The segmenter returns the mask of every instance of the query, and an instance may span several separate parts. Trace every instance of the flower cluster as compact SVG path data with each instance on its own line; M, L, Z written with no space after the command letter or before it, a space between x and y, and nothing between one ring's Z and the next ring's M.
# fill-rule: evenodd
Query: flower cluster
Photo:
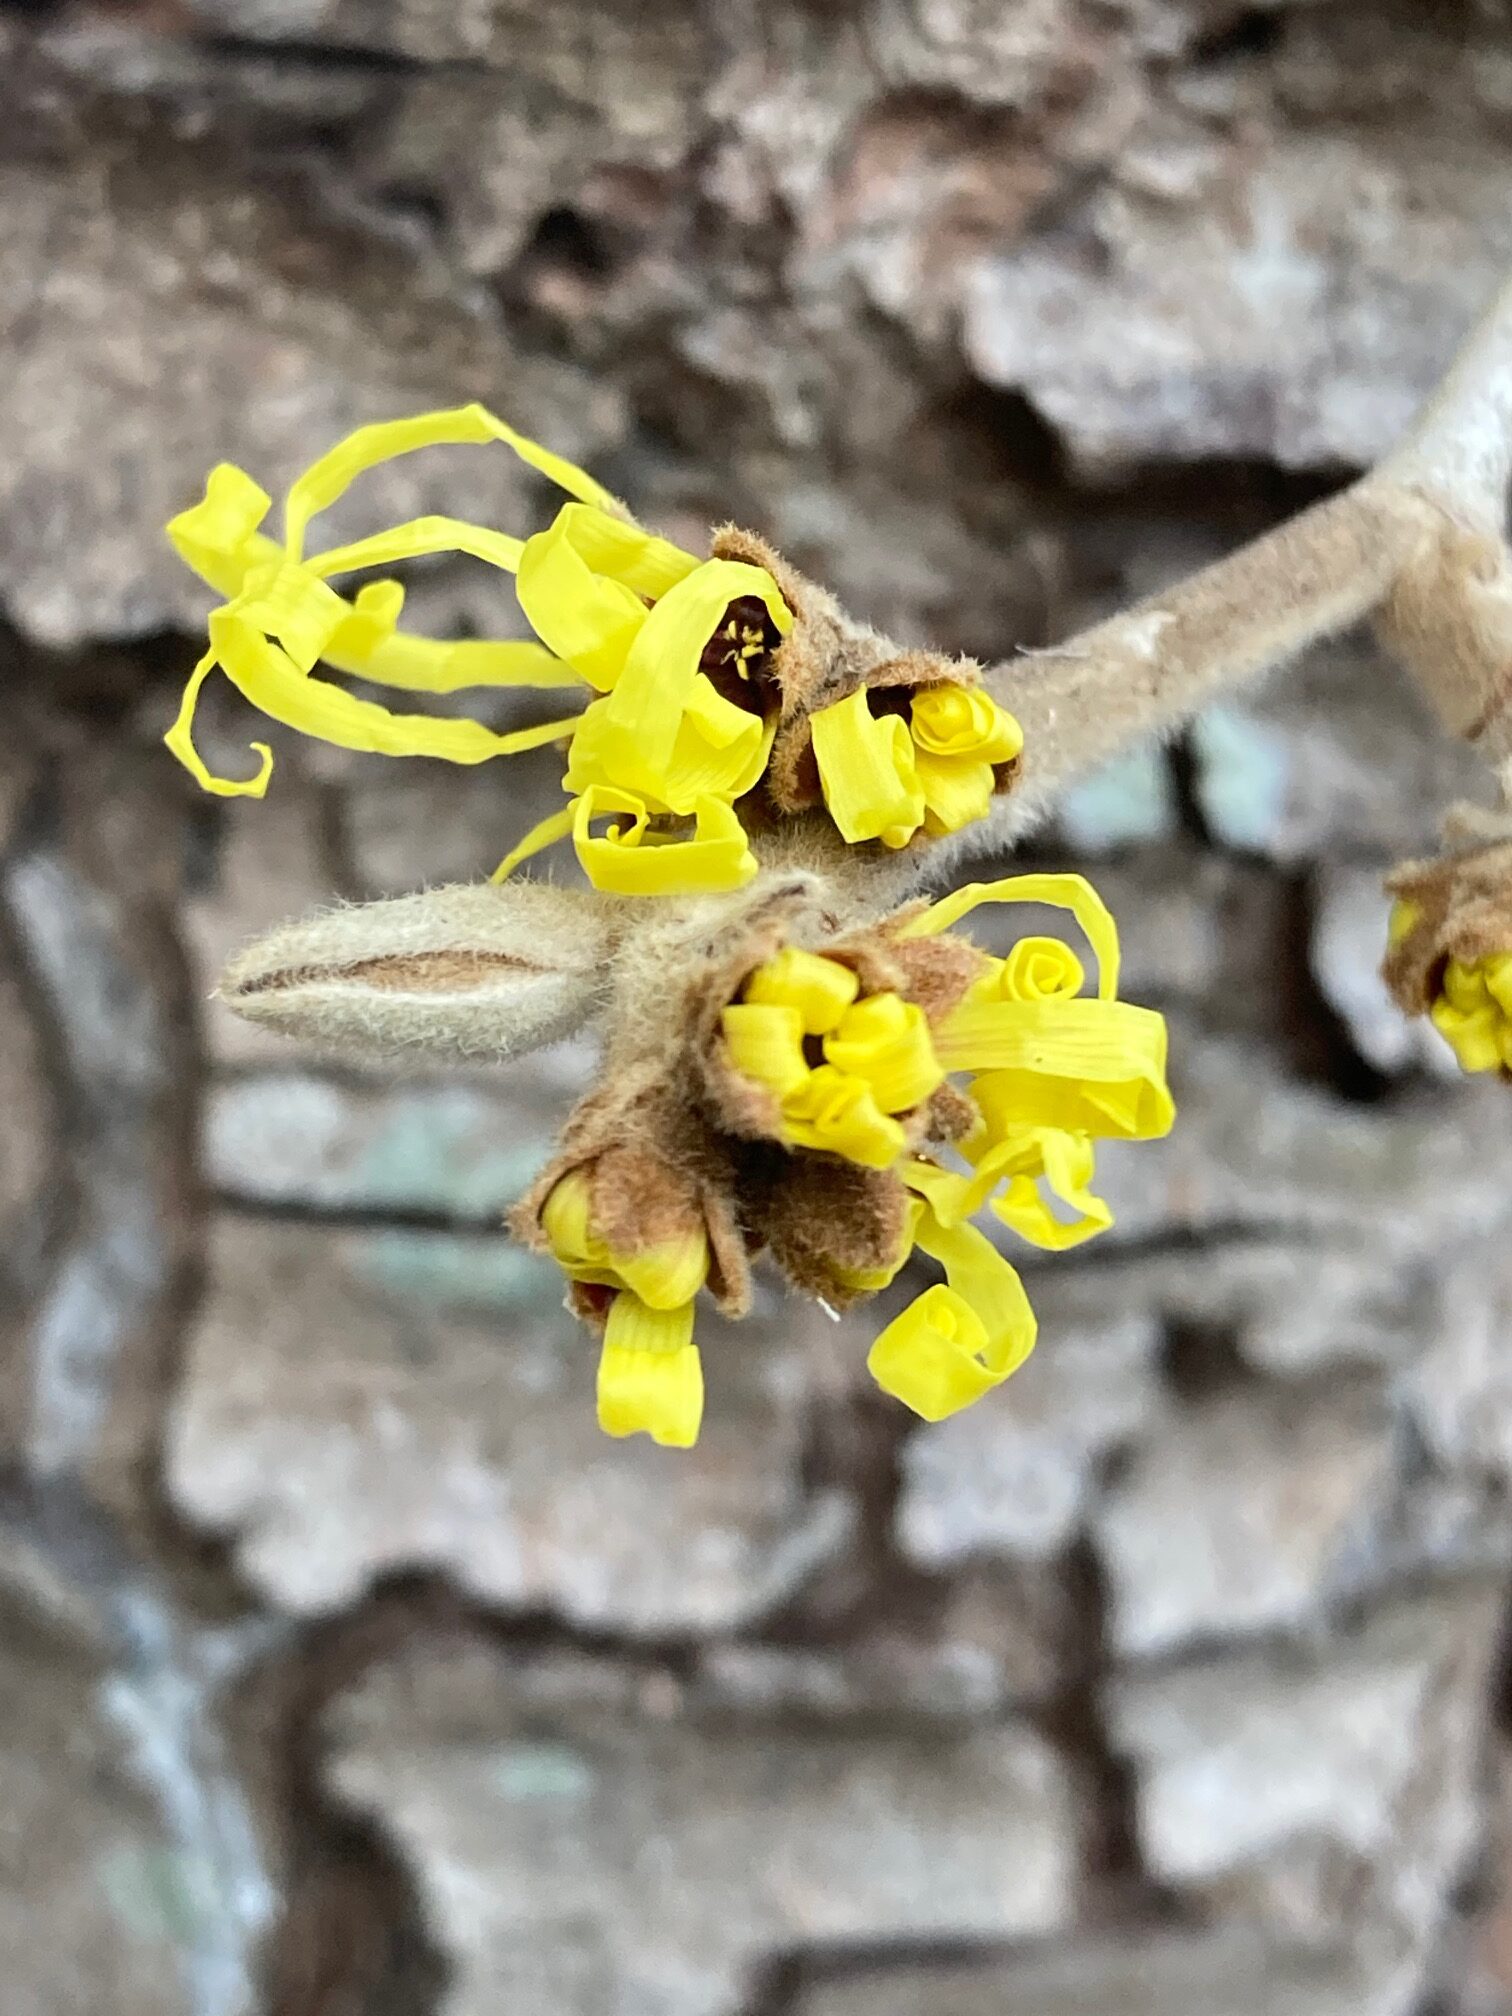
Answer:
M569 836L593 886L620 895L694 894L739 888L758 871L738 804L762 782L786 704L779 664L795 615L769 569L740 558L699 558L640 528L587 473L525 438L477 404L361 428L309 468L288 491L281 542L261 530L272 500L246 473L228 464L212 471L203 500L167 527L176 551L227 601L209 617L209 649L193 671L167 744L204 787L221 795L263 795L274 759L260 743L258 772L241 781L212 775L194 747L191 730L201 687L217 666L260 711L286 726L347 748L471 764L553 742L566 743L565 805L526 835L494 872L498 881L539 849ZM859 687L811 717L822 797L844 839L901 846L919 832L944 833L982 816L1022 742L1016 723L981 690L947 680L920 689ZM340 547L306 554L308 526L367 469L423 447L500 442L569 495L549 527L524 540L445 516L427 516ZM488 640L447 643L401 631L402 585L378 578L348 598L331 586L333 578L441 552L466 554L513 574L520 606L539 642ZM473 720L393 711L314 675L318 665L398 689L446 694L468 686L574 688L590 697L580 712L502 735ZM897 701L908 713L873 712Z
M788 945L757 962L719 1013L713 1064L743 1085L749 1101L736 1125L792 1158L775 1183L791 1190L810 1167L830 1167L832 1192L849 1164L875 1224L891 1228L865 1267L830 1254L824 1278L835 1296L853 1299L884 1289L917 1251L945 1272L877 1335L866 1362L876 1383L925 1419L938 1420L975 1401L1021 1366L1035 1343L1035 1319L1018 1273L971 1219L984 1209L1032 1246L1061 1250L1106 1229L1113 1215L1091 1188L1098 1139L1150 1140L1169 1131L1175 1112L1165 1078L1166 1028L1160 1015L1117 999L1118 941L1111 916L1080 876L1027 875L965 888L927 909L901 913L864 948L838 941L824 952ZM599 1420L614 1435L641 1431L682 1447L696 1435L703 1389L693 1337L693 1299L710 1278L710 1247L692 1203L662 1220L677 1229L641 1245L605 1237L592 1185L574 1168L550 1187L539 1220L548 1248L589 1301L584 1312L606 1322L599 1381ZM959 943L952 967L963 983L931 987L928 1008L902 985L870 985L865 977L892 954L894 971L907 972L910 951L989 901L1069 907L1097 957L1098 989L1088 996L1082 964L1068 944L1050 936L1024 937L1004 959ZM747 1237L764 1235L755 1196L740 1200ZM824 1208L805 1236L823 1243Z

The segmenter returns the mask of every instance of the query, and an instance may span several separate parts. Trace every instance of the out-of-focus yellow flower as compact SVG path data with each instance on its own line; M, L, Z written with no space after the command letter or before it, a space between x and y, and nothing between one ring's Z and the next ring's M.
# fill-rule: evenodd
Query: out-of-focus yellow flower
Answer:
M567 741L570 806L540 823L500 865L499 878L536 850L571 833L590 881L627 896L738 888L758 866L732 806L763 774L775 728L748 682L750 708L724 697L700 666L732 603L758 603L777 638L791 629L792 615L768 571L744 562L697 558L634 525L594 479L474 405L359 429L310 468L288 492L281 543L260 530L272 499L230 464L213 470L202 502L172 521L167 532L181 558L228 599L209 619L210 648L195 669L166 742L204 788L220 795L264 795L273 755L259 743L257 773L243 780L215 776L194 749L192 726L200 690L217 666L265 714L291 728L350 749L471 764L556 741ZM306 529L363 471L424 446L502 443L570 495L550 527L524 541L444 516L425 517L359 541L305 556ZM372 581L349 601L328 584L336 576L437 553L465 553L514 574L522 608L541 642L444 643L398 630L404 590L393 580ZM571 686L601 695L581 712L504 735L471 720L391 711L312 674L321 662L332 669L401 689L445 694L466 686ZM590 824L599 813L629 813L633 824L596 838ZM736 638L736 655L759 647Z
M1512 953L1498 953L1468 964L1451 958L1446 966L1440 995L1429 1012L1434 1025L1451 1045L1462 1068L1469 1074L1512 1068Z
M825 804L846 841L878 840L892 849L906 845L921 828L933 836L953 832L986 815L994 791L996 767L1019 755L1024 741L1018 723L983 690L955 683L920 688L911 695L908 720L896 713L873 712L874 693L865 687L811 717L811 731Z

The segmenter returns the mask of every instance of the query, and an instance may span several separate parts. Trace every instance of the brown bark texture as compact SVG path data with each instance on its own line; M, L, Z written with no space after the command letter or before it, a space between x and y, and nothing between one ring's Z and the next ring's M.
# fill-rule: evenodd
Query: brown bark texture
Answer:
M1432 1032L1403 1022L1378 978L1390 864L1433 851L1444 807L1487 786L1373 644L1349 636L1076 787L1026 852L1095 875L1124 927L1128 994L1169 1014L1180 1121L1170 1141L1105 1158L1114 1233L1027 1269L1044 1341L1010 1388L929 1429L867 1391L865 1312L837 1323L766 1288L740 1331L705 1321L709 1420L690 1455L602 1439L592 1421L592 1343L562 1310L555 1271L499 1231L593 1067L586 1038L508 1070L335 1069L232 1019L210 995L221 962L246 938L320 904L479 877L558 795L551 752L462 773L288 743L263 805L205 799L160 747L206 611L160 534L222 458L278 488L349 426L474 396L591 467L647 521L686 543L729 519L756 529L890 637L992 662L1063 637L1324 496L1392 446L1512 255L1512 13L1494 0L0 0L0 2002L30 2016L1506 2016L1512 2009L1512 1767L1503 1648L1512 1524L1512 1130L1504 1087L1457 1079ZM379 471L334 514L333 538L437 509L526 530L545 500L503 455L451 450ZM497 633L514 619L499 576L453 564L415 570L409 615L438 634ZM205 748L238 767L251 724L219 698L204 711Z

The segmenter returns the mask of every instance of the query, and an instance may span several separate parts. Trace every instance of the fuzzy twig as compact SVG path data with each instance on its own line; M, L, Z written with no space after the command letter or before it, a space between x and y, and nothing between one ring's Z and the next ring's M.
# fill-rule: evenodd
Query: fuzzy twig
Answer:
M1218 693L1284 661L1309 643L1367 617L1418 678L1446 726L1484 750L1512 802L1512 564L1502 533L1512 454L1512 282L1509 278L1406 440L1373 470L1337 496L1283 524L1245 548L1045 654L1001 664L987 676L997 695L1021 719L1026 745L1022 784L996 815L998 838L1020 830L1045 810L1056 791L1146 735L1175 727Z

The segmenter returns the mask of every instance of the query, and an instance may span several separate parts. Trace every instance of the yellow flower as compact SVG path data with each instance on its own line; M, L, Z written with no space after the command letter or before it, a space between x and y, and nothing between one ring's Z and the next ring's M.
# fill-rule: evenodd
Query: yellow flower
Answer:
M211 473L203 501L171 522L167 533L181 557L227 600L209 619L210 648L192 673L167 744L206 789L221 795L264 795L272 770L272 752L257 743L258 771L248 779L213 776L192 744L192 722L204 680L219 666L252 704L281 724L349 749L470 764L560 740L568 744L566 782L573 803L541 822L501 863L496 880L540 848L569 834L595 886L634 896L738 888L758 866L732 806L763 774L777 720L764 717L753 685L749 708L722 695L700 665L734 603L758 604L774 640L791 629L792 615L766 569L722 558L702 561L635 525L594 479L474 405L359 429L304 473L287 495L282 543L260 530L272 501L244 472L224 464ZM305 556L306 528L368 468L426 446L501 442L570 495L550 526L524 541L444 516L425 517L344 546ZM521 606L541 642L446 643L400 632L403 589L391 579L368 583L349 601L329 585L333 577L435 553L465 553L515 575ZM404 690L447 693L469 685L571 687L599 696L580 712L505 735L470 720L395 712L311 674L319 664ZM601 813L629 813L632 824L595 837L591 822ZM742 664L768 640L761 628L731 642Z
M1018 756L1024 739L1016 721L981 689L946 683L913 692L908 722L896 713L873 713L873 693L864 687L812 717L810 725L824 800L832 818L848 843L879 838L890 849L905 846L921 828L934 836L955 831L986 814L996 785L996 767Z
M1441 993L1429 1012L1434 1025L1453 1048L1460 1065L1468 1074L1512 1068L1512 953L1498 953L1468 964L1451 958L1445 970Z
M1035 1247L1062 1251L1107 1229L1113 1214L1093 1189L1096 1137L1150 1138L1168 1131L1175 1114L1165 1079L1165 1029L1162 1017L1116 999L1120 951L1114 921L1089 885L1077 876L1026 875L962 889L901 926L902 939L946 930L983 902L1036 903L1071 909L1097 961L1097 994L1086 998L1083 963L1064 941L1042 935L1025 937L1002 959L983 956L985 971L932 1027L921 1007L888 990L861 997L855 973L838 961L791 948L756 969L722 1020L728 1063L775 1097L778 1137L792 1146L827 1151L868 1168L894 1171L912 1194L903 1246L890 1266L836 1277L846 1288L868 1293L888 1284L914 1248L943 1264L947 1281L926 1290L878 1336L867 1363L879 1385L925 1418L936 1421L979 1398L1020 1365L1034 1344L1035 1321L1017 1274L969 1219L984 1208ZM959 1145L963 1169L907 1152L908 1133L895 1116L919 1111L952 1070L969 1074L964 1090L977 1110L976 1126Z
M916 1108L944 1081L922 1010L887 991L857 1001L860 982L855 972L841 962L797 948L787 948L750 974L740 1000L721 1011L727 1061L738 1074L769 1090L777 1104L781 1139L789 1146L833 1153L867 1168L889 1168L905 1148L906 1131L894 1116Z

